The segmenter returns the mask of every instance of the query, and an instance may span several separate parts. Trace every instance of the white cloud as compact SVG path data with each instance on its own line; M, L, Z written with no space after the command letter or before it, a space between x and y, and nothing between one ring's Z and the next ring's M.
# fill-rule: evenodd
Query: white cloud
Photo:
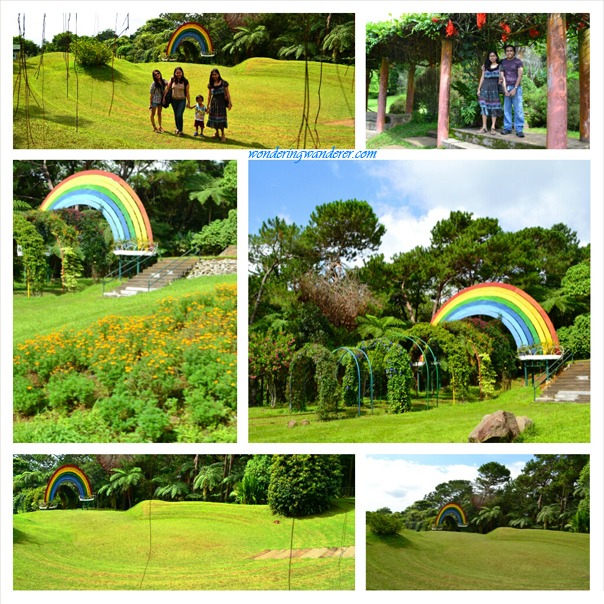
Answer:
M456 463L449 465L431 465L394 457L389 459L371 457L367 457L363 463L364 474L363 481L365 485L365 503L368 511L374 511L382 507L387 507L394 511L402 511L434 490L437 485L453 480L466 480L474 482L478 475L478 467L461 463ZM521 472L527 462L518 460L504 463L511 473L511 479L515 479Z
M386 228L386 233L383 237L380 252L384 254L386 261L391 260L394 254L408 251L419 245L425 246L429 244L430 238L430 231L437 222L447 217L450 212L445 208L438 208L430 209L427 214L417 218L412 215L409 208L403 207L396 208L384 205L377 205L376 212L380 221Z
M376 208L387 228L399 228L412 244L429 244L429 231L436 221L446 217L453 210L472 212L475 217L494 217L499 219L500 226L507 231L514 231L533 226L550 227L560 221L576 231L582 243L589 243L589 170L585 162L501 161L452 161L435 160L406 162L367 162L364 167L368 176L378 182L375 192ZM386 240L384 254L392 253L393 235L389 234L390 239ZM394 250L410 249L414 245L405 245Z
M386 506L393 511L402 511L432 491L437 485L450 480L467 480L474 481L477 476L477 468L461 464L445 466L426 465L401 459L380 459L368 458L365 462L366 475L364 476L367 510L372 511Z

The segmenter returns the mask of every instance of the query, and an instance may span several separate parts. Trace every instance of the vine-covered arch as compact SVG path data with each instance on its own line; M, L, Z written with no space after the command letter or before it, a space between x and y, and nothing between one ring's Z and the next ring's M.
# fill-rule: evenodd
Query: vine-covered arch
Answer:
M387 384L387 397L390 409L393 413L401 413L411 410L411 385L413 381L413 377L410 358L406 350L397 342L384 338L376 338L371 340L360 343L358 347L362 350L374 350L383 354L382 360L384 364L383 368L386 374Z
M306 410L306 405L309 401L308 390L310 383L309 374L313 374L312 386L317 396L317 413L321 419L327 419L334 416L337 412L337 404L340 397L340 388L336 378L337 366L334 357L327 348L318 344L310 343L305 345L293 355L290 365L289 378L289 408L291 412L295 407L301 411Z
M64 221L58 214L48 214L33 210L23 214L16 214L13 219L13 237L18 246L18 253L22 257L25 270L28 294L41 292L46 276L48 265L47 258L49 254L48 239L55 240L58 248L58 255L61 261L61 283L64 290L73 290L77 284L77 278L81 272L81 263L75 250L78 244L77 233L75 229Z
M351 369L354 371L352 363L348 364L345 371L344 381L342 386L344 402L346 405L347 393L351 393L352 397L356 391L358 413L356 414L360 417L361 411L362 389L361 368L357 354L362 354L367 363L370 383L370 405L373 413L373 372L371 362L365 351L359 348L340 347L331 352L334 354L339 351L343 351L343 355L339 358L338 362L341 363L345 355L354 361L354 368L356 368L356 378L357 376L356 388L353 388L353 383L349 383L355 379L351 375Z

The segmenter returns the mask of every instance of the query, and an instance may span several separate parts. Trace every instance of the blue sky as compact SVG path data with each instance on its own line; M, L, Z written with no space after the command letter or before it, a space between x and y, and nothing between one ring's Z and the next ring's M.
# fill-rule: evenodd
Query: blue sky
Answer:
M410 455L404 454L400 455L370 454L363 460L361 481L364 485L364 494L367 510L372 511L386 506L393 511L401 511L431 492L439 484L453 480L467 480L474 481L478 475L478 467L493 460L509 468L512 479L518 476L527 462L532 459L532 455L507 454L493 455L452 454Z
M369 202L387 230L381 249L388 260L394 253L410 250L417 245L428 245L431 230L437 221L447 217L452 210L470 211L477 217L487 216L498 218L502 229L515 231L530 226L550 227L557 222L563 222L577 232L581 243L589 243L589 161L534 160L468 161L450 160L443 155L429 160L361 161L249 161L249 230L253 233L257 232L263 221L276 216L301 225L306 224L314 207L323 203L354 198Z

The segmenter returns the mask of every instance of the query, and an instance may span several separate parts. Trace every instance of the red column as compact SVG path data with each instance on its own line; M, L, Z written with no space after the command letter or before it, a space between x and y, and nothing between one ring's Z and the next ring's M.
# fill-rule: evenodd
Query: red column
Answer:
M579 79L580 101L580 141L590 143L590 29L586 27L579 31Z
M453 44L452 40L447 39L443 39L442 43L441 58L439 96L437 136L437 146L441 147L443 140L449 137L449 106L451 79Z
M413 113L414 90L415 68L415 64L413 64L409 67L408 74L407 90L406 101L406 107L405 111L408 115Z
M379 86L378 101L378 108L376 126L376 131L379 133L383 132L385 123L386 113L387 93L389 65L387 57L383 57L381 62Z
M548 92L546 148L551 149L567 149L567 90L566 81L567 77L566 60L566 28L565 17L560 13L552 13L548 15L547 38L547 80Z

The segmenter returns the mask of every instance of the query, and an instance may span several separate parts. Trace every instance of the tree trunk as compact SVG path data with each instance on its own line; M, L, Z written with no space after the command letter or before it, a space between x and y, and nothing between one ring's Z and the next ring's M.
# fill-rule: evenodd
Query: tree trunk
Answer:
M551 12L548 16L547 41L547 84L548 90L546 147L550 149L567 149L567 91L566 80L567 76L566 59L566 26L564 14Z
M579 125L580 131L580 141L590 143L590 29L586 27L579 31L579 78L580 100L580 121Z
M451 81L453 46L453 41L448 39L443 39L442 43L439 94L438 116L437 139L437 147L442 147L442 143L449 135L449 108Z
M376 131L379 133L383 133L386 119L387 91L388 83L389 63L387 57L383 57L380 70L379 90L378 97L378 107L376 123Z
M407 90L406 101L406 106L405 111L408 115L413 113L414 91L415 69L415 64L413 64L409 67L408 74Z

